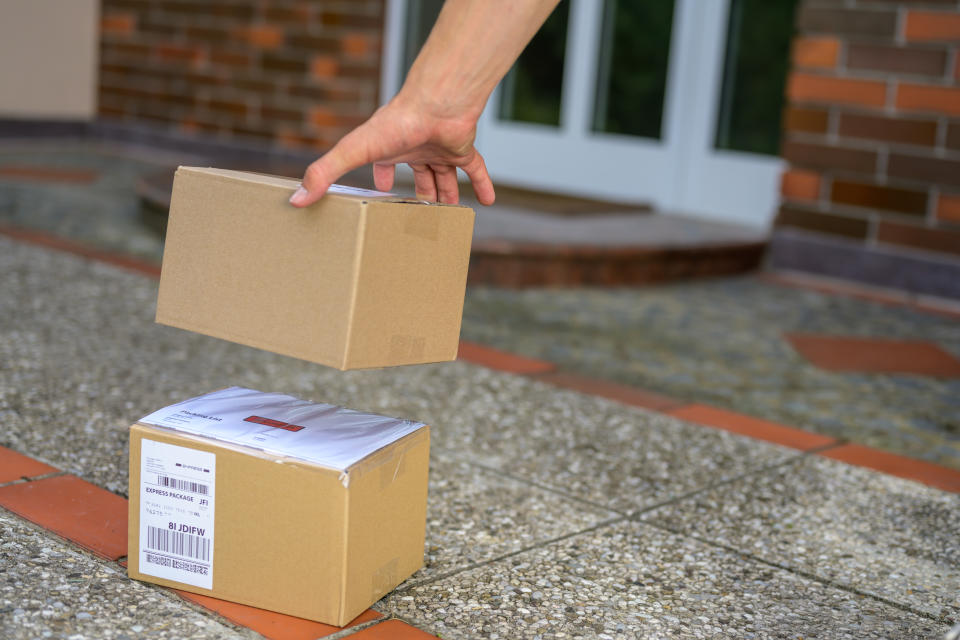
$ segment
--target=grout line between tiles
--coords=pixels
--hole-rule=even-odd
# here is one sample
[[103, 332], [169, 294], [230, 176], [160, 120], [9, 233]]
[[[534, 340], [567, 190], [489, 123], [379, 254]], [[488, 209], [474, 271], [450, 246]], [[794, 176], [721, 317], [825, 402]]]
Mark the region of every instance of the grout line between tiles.
[[629, 516], [618, 516], [584, 528], [541, 541], [489, 559], [469, 564], [423, 580], [399, 587], [393, 591], [394, 594], [406, 592], [450, 577], [467, 571], [486, 566], [537, 549], [541, 548], [587, 533], [595, 531], [629, 520]]
[[501, 477], [505, 477], [520, 483], [537, 488], [562, 497], [566, 499], [622, 516], [629, 517], [630, 514], [621, 510], [577, 496], [568, 493], [561, 489], [542, 484], [497, 468], [481, 463], [463, 460], [466, 464], [497, 475]]
[[[428, 621], [423, 621], [417, 618], [399, 615], [395, 615], [391, 614], [388, 619], [400, 621], [410, 626], [430, 634], [436, 638], [444, 640], [448, 640], [448, 637], [426, 630], [432, 628], [434, 622]], [[458, 637], [470, 637], [468, 633], [460, 633], [459, 630], [455, 629], [445, 631], [445, 633], [452, 634]]]
[[683, 494], [676, 495], [657, 503], [642, 508], [629, 514], [628, 519], [639, 521], [639, 516], [667, 506], [675, 504], [705, 492], [718, 488], [752, 477], [762, 475], [777, 469], [798, 463], [810, 454], [806, 452], [801, 452], [783, 460], [756, 468], [726, 479], [694, 489]]
[[57, 470], [59, 471], [50, 472], [34, 476], [24, 477], [16, 479], [11, 481], [0, 483], [0, 488], [12, 485], [25, 483], [48, 479], [65, 475], [71, 475], [69, 471]]
[[381, 618], [372, 620], [350, 627], [344, 628], [332, 634], [325, 636], [321, 636], [315, 640], [339, 640], [360, 632], [392, 619], [400, 619], [395, 616], [389, 615], [385, 615]]
[[805, 570], [778, 562], [762, 558], [729, 545], [710, 540], [684, 531], [674, 529], [658, 523], [644, 520], [637, 520], [640, 524], [676, 535], [688, 538], [712, 547], [722, 549], [743, 558], [793, 574], [816, 582], [826, 586], [844, 591], [858, 596], [865, 597], [909, 613], [940, 623], [950, 623], [955, 621], [944, 616], [939, 616], [864, 590], [826, 578]]
[[114, 560], [98, 554], [80, 545], [73, 540], [26, 518], [0, 504], [0, 512], [6, 513], [33, 530], [44, 535], [50, 536], [59, 541], [65, 543], [67, 547], [89, 559], [105, 565], [115, 565], [113, 568], [125, 573], [125, 569], [119, 565], [119, 559]]
[[177, 601], [182, 605], [194, 612], [217, 621], [224, 626], [238, 632], [248, 634], [250, 638], [258, 638], [263, 639], [267, 637], [251, 628], [231, 620], [222, 614], [214, 610], [197, 603], [189, 600], [176, 592], [173, 588], [154, 583], [144, 582], [139, 583], [147, 586], [156, 592]]

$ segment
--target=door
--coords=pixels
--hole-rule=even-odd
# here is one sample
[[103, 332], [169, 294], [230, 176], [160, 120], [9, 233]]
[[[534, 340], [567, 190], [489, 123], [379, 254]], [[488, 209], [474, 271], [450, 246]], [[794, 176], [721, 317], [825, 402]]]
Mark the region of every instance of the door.
[[[563, 0], [492, 96], [478, 126], [477, 144], [495, 182], [582, 196], [652, 205], [659, 211], [761, 226], [770, 223], [777, 204], [782, 160], [776, 155], [794, 0]], [[439, 0], [395, 0], [389, 4], [385, 87], [391, 96], [442, 4]]]

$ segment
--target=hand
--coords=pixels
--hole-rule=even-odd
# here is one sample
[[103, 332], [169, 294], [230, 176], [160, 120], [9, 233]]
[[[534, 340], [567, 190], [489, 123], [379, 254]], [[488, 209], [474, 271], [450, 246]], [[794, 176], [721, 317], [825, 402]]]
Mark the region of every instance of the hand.
[[319, 200], [330, 186], [345, 173], [368, 163], [374, 163], [373, 172], [377, 189], [388, 192], [393, 186], [396, 163], [408, 163], [413, 170], [416, 198], [453, 204], [460, 202], [456, 168], [462, 169], [471, 180], [477, 199], [487, 206], [494, 202], [495, 192], [483, 159], [474, 146], [479, 109], [471, 109], [468, 115], [460, 114], [461, 107], [445, 107], [427, 100], [419, 100], [402, 91], [392, 101], [375, 112], [371, 118], [341, 139], [332, 149], [307, 168], [300, 188], [289, 200], [294, 206], [305, 207]]

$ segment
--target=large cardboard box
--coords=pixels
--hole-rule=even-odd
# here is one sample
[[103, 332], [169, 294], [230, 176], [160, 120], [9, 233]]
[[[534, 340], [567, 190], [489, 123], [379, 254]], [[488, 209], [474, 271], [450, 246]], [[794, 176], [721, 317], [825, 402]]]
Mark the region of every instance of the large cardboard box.
[[301, 210], [287, 203], [299, 183], [292, 179], [210, 168], [180, 167], [175, 174], [156, 315], [158, 322], [338, 368], [348, 369], [446, 361], [456, 358], [475, 213], [467, 207], [424, 203], [377, 192], [334, 186], [319, 203]]
[[306, 402], [292, 397], [233, 387], [173, 405], [144, 418], [130, 428], [128, 574], [134, 578], [343, 627], [423, 565], [430, 428], [422, 424]]

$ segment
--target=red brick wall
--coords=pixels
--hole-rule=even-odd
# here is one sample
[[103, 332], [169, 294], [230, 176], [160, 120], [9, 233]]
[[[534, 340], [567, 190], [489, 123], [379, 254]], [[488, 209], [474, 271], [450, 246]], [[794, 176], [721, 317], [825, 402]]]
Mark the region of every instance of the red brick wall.
[[351, 128], [368, 117], [378, 105], [378, 97], [384, 0], [103, 0], [100, 87], [98, 91], [101, 117], [160, 123], [181, 131], [223, 135], [300, 147], [326, 148]]
[[852, 239], [867, 247], [923, 249], [953, 256], [960, 255], [960, 3], [955, 0], [847, 0], [802, 0], [797, 16], [798, 35], [793, 52], [793, 71], [788, 81], [783, 154], [790, 166], [783, 179], [781, 209], [776, 224]]

